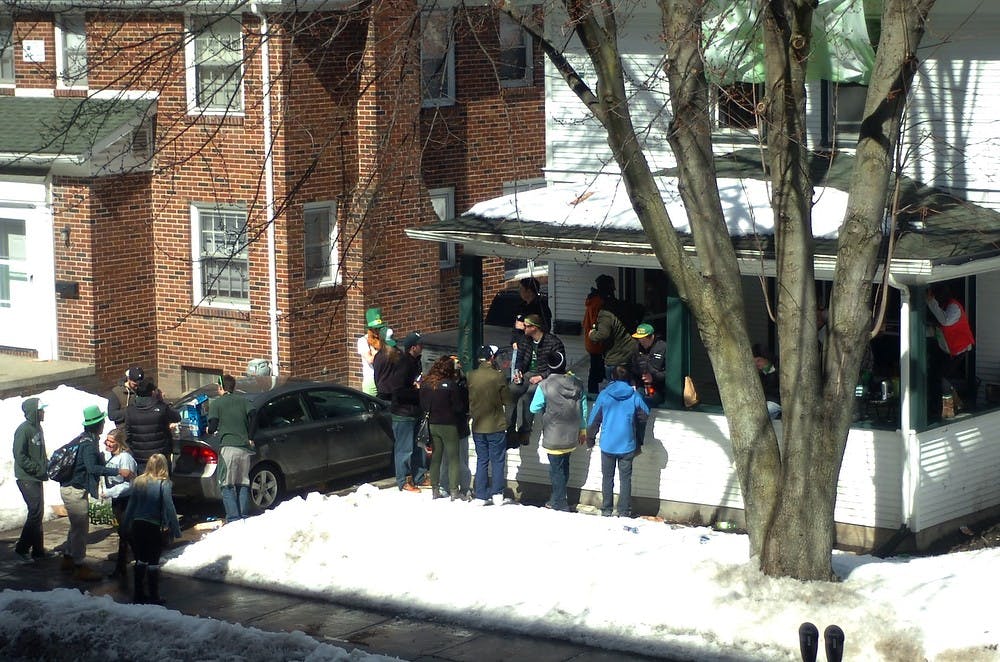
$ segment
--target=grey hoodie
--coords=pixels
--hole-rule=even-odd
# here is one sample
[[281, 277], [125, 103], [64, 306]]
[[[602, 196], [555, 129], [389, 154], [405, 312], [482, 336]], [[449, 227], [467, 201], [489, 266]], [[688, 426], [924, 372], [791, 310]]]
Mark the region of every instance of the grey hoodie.
[[40, 419], [38, 398], [27, 398], [22, 404], [25, 420], [15, 431], [13, 443], [13, 454], [16, 480], [35, 482], [41, 482], [47, 480], [46, 472], [48, 461]]
[[581, 407], [581, 400], [584, 394], [584, 389], [581, 381], [571, 374], [552, 374], [540, 382], [538, 389], [543, 394], [536, 399], [541, 400], [544, 410], [542, 445], [549, 450], [562, 450], [573, 449], [578, 445], [580, 431], [586, 427], [586, 413]]

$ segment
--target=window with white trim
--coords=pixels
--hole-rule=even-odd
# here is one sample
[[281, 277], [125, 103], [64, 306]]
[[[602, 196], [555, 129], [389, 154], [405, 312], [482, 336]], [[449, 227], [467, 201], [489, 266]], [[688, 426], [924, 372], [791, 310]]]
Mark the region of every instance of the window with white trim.
[[304, 204], [304, 231], [305, 277], [307, 287], [319, 287], [340, 283], [338, 248], [338, 231], [335, 202]]
[[421, 73], [422, 107], [453, 105], [455, 101], [454, 45], [452, 35], [452, 13], [448, 11], [432, 11], [421, 13]]
[[0, 84], [11, 85], [15, 83], [14, 60], [14, 49], [12, 40], [13, 28], [12, 19], [5, 17], [0, 17]]
[[55, 40], [57, 71], [57, 85], [62, 88], [86, 88], [88, 84], [88, 65], [85, 23], [85, 17], [81, 14], [62, 14], [57, 16], [55, 23], [56, 27], [56, 36]]
[[[547, 187], [547, 183], [544, 177], [540, 178], [535, 178], [505, 182], [502, 185], [502, 191], [503, 195], [508, 195], [522, 193], [526, 191]], [[523, 277], [521, 272], [534, 269], [534, 261], [521, 258], [504, 258], [505, 278], [509, 280], [518, 277]]]
[[531, 36], [513, 19], [508, 14], [499, 14], [498, 32], [500, 47], [497, 68], [501, 87], [523, 87], [532, 85], [533, 68]]
[[853, 147], [858, 140], [862, 121], [864, 116], [864, 110], [868, 89], [867, 85], [848, 83], [839, 83], [823, 81], [823, 97], [826, 101], [825, 109], [828, 120], [825, 124], [827, 134], [823, 143], [828, 146]]
[[[442, 220], [450, 219], [454, 217], [454, 187], [432, 189], [428, 191], [432, 204], [437, 215]], [[439, 265], [441, 269], [454, 267], [456, 262], [454, 242], [439, 242]]]
[[242, 113], [244, 108], [243, 89], [243, 61], [244, 57], [242, 24], [238, 18], [227, 16], [193, 16], [188, 20], [189, 36], [186, 49], [188, 98], [189, 112], [200, 112], [213, 114]]
[[193, 296], [195, 305], [205, 305], [234, 308], [246, 308], [249, 304], [248, 255], [247, 236], [247, 213], [243, 207], [196, 203], [191, 205], [192, 233]]
[[756, 132], [758, 128], [757, 123], [756, 107], [763, 98], [763, 85], [743, 82], [736, 82], [723, 86], [715, 87], [716, 102], [715, 106], [716, 120], [717, 129], [741, 132]]

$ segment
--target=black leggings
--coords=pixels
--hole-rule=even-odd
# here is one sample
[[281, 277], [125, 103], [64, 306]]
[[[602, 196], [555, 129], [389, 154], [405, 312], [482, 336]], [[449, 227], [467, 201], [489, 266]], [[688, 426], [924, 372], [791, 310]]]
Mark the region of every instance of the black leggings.
[[131, 540], [134, 553], [137, 561], [151, 565], [159, 565], [163, 544], [160, 525], [141, 520], [135, 520], [132, 525]]

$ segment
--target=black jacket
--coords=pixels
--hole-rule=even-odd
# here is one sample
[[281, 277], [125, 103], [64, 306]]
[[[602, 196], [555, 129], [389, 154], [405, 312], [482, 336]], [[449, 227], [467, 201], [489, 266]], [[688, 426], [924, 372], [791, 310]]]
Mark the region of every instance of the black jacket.
[[464, 382], [443, 381], [435, 388], [431, 388], [424, 384], [420, 390], [420, 403], [427, 414], [429, 423], [440, 425], [455, 425], [461, 431], [468, 427], [468, 391]]
[[[523, 320], [524, 317], [530, 314], [534, 314], [539, 315], [542, 321], [541, 329], [547, 333], [551, 331], [552, 323], [552, 314], [545, 298], [538, 296], [530, 303], [520, 300], [517, 310], [517, 320]], [[511, 343], [517, 343], [519, 348], [523, 347], [525, 343], [529, 342], [525, 337], [524, 331], [520, 329], [515, 328], [512, 330]]]
[[397, 417], [418, 418], [421, 414], [419, 392], [414, 383], [420, 373], [420, 361], [408, 353], [396, 350], [399, 358], [393, 358], [386, 350], [380, 350], [376, 355], [373, 362], [378, 397], [390, 402], [390, 413]]
[[123, 380], [112, 388], [108, 395], [107, 418], [118, 425], [123, 424], [126, 408], [136, 400], [136, 393], [128, 388], [126, 381]]
[[665, 387], [666, 345], [664, 340], [657, 338], [650, 346], [648, 350], [643, 349], [641, 345], [637, 342], [631, 361], [631, 370], [635, 383], [639, 384], [643, 373], [649, 373], [652, 377], [655, 391], [663, 391]]
[[[549, 362], [556, 363], [556, 353], [561, 354], [563, 363], [566, 363], [566, 353], [562, 340], [552, 333], [545, 333], [537, 345], [537, 353], [536, 368], [533, 372], [547, 378], [550, 373]], [[533, 353], [536, 349], [534, 342], [525, 337], [525, 344], [524, 348], [519, 347], [517, 358], [517, 369], [526, 374], [529, 370]]]
[[152, 397], [137, 397], [125, 410], [124, 421], [128, 442], [135, 460], [141, 464], [146, 462], [153, 454], [162, 453], [169, 459], [172, 448], [172, 437], [168, 426], [181, 420], [179, 414], [164, 402]]

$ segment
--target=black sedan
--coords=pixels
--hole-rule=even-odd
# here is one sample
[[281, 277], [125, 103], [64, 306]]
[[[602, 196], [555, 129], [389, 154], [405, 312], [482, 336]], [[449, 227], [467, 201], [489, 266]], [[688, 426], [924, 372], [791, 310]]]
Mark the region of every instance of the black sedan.
[[[266, 509], [278, 502], [286, 491], [319, 485], [329, 481], [387, 469], [391, 466], [393, 442], [391, 419], [385, 403], [354, 389], [331, 383], [297, 381], [282, 377], [244, 377], [237, 382], [236, 393], [246, 398], [250, 405], [250, 431], [257, 450], [251, 461], [250, 480], [250, 499], [257, 508]], [[204, 424], [208, 409], [208, 399], [219, 396], [218, 386], [212, 385], [197, 389], [175, 402], [174, 407], [183, 415], [174, 447], [173, 483], [175, 496], [191, 499], [222, 499], [215, 473], [218, 463], [219, 440], [217, 435], [207, 435], [182, 419], [196, 409]]]

